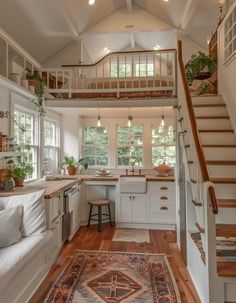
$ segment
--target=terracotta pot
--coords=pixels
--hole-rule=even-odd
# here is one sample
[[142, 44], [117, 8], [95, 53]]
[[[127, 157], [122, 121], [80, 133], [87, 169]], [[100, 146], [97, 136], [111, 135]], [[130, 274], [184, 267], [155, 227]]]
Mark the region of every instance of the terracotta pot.
[[68, 166], [67, 169], [69, 175], [75, 175], [76, 173], [76, 167], [74, 166]]
[[24, 186], [24, 180], [19, 179], [15, 178], [14, 177], [15, 187], [20, 187]]
[[29, 87], [30, 86], [34, 86], [35, 88], [35, 92], [39, 87], [39, 82], [37, 80], [29, 79], [28, 82]]

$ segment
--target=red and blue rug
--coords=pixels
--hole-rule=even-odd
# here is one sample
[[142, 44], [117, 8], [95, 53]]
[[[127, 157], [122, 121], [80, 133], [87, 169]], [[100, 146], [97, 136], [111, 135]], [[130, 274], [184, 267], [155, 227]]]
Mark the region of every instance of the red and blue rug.
[[45, 303], [121, 303], [177, 303], [181, 302], [178, 290], [166, 256], [157, 254], [121, 253], [113, 252], [91, 251], [78, 251], [70, 263], [55, 282], [49, 292], [44, 302]]

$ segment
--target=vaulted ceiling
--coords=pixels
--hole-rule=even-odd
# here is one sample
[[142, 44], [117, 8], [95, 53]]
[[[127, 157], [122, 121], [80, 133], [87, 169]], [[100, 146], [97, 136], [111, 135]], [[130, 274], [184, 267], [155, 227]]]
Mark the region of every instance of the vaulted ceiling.
[[113, 52], [129, 48], [139, 48], [150, 49], [157, 44], [162, 48], [168, 48], [175, 47], [174, 37], [175, 33], [179, 29], [202, 47], [206, 47], [206, 38], [214, 27], [217, 21], [218, 9], [218, 0], [171, 0], [167, 1], [161, 0], [97, 0], [93, 6], [88, 6], [88, 0], [0, 0], [0, 26], [33, 56], [41, 63], [47, 62], [51, 58], [66, 49], [73, 44], [80, 44], [82, 40], [89, 56], [93, 62], [103, 56], [105, 47], [109, 47]]

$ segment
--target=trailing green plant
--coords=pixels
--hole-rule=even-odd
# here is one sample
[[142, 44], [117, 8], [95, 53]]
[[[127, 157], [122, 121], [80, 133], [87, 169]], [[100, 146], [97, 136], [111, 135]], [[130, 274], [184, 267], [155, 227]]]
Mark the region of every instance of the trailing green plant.
[[16, 165], [13, 160], [9, 160], [8, 162], [9, 168], [10, 173], [13, 178], [15, 179], [24, 180], [28, 177], [31, 176], [34, 170], [32, 164], [23, 162], [19, 160], [18, 161]]
[[202, 82], [199, 88], [199, 90], [198, 95], [202, 95], [208, 92], [208, 91], [210, 87], [210, 83], [205, 81], [203, 82]]
[[88, 160], [86, 158], [82, 158], [78, 160], [78, 166], [83, 166], [85, 170], [88, 168]]
[[41, 114], [39, 115], [43, 115], [45, 114], [44, 103], [44, 95], [46, 83], [44, 78], [38, 73], [32, 73], [34, 74], [28, 73], [26, 75], [26, 79], [30, 80], [34, 80], [38, 82], [38, 87], [36, 87], [35, 92], [37, 98], [32, 100], [36, 108], [36, 110]]
[[192, 55], [190, 59], [185, 66], [185, 70], [188, 82], [188, 83], [191, 87], [193, 81], [199, 74], [201, 72], [207, 67], [207, 72], [209, 72], [211, 74], [216, 70], [217, 66], [217, 58], [211, 55], [208, 55], [200, 51], [196, 54]]

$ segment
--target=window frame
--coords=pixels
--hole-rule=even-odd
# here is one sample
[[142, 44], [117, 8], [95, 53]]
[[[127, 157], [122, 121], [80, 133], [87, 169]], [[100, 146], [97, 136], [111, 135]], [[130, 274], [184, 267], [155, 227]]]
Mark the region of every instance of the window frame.
[[[33, 172], [34, 176], [33, 178], [24, 180], [26, 183], [34, 181], [38, 179], [40, 174], [40, 160], [39, 162], [40, 156], [40, 146], [39, 129], [40, 127], [39, 114], [37, 113], [33, 110], [23, 106], [14, 103], [13, 108], [13, 116], [15, 116], [15, 112], [17, 111], [27, 115], [31, 115], [33, 118], [33, 143], [35, 144], [21, 144], [24, 146], [28, 146], [34, 150], [36, 162], [32, 162], [36, 168], [36, 173], [35, 171]], [[14, 127], [15, 121], [14, 123], [15, 118], [14, 117], [12, 124], [12, 130], [11, 132], [13, 137], [15, 138], [15, 134]]]
[[165, 127], [168, 126], [166, 127], [172, 126], [173, 128], [173, 144], [164, 143], [160, 144], [152, 143], [153, 138], [152, 134], [154, 126], [155, 127], [160, 126], [161, 120], [160, 120], [159, 124], [155, 123], [151, 123], [150, 127], [151, 135], [151, 141], [150, 145], [151, 159], [150, 159], [152, 167], [156, 166], [155, 165], [153, 162], [153, 147], [164, 147], [162, 148], [166, 149], [166, 147], [174, 147], [175, 149], [175, 163], [169, 165], [174, 166], [176, 163], [176, 148], [175, 135], [175, 131], [174, 124], [171, 120], [167, 119], [165, 119]]
[[[42, 130], [43, 138], [42, 159], [42, 171], [44, 176], [45, 174], [44, 158], [45, 154], [45, 148], [51, 149], [55, 151], [57, 155], [57, 161], [56, 165], [53, 166], [56, 167], [56, 168], [54, 172], [51, 173], [54, 174], [55, 174], [59, 172], [60, 158], [60, 121], [56, 119], [46, 116], [45, 117], [42, 122], [43, 125], [42, 126], [43, 132]], [[45, 142], [45, 122], [49, 122], [55, 124], [55, 145], [46, 145]]]
[[117, 124], [115, 129], [116, 135], [115, 133], [116, 143], [115, 161], [115, 167], [118, 169], [126, 169], [131, 167], [131, 165], [126, 166], [122, 166], [118, 165], [118, 148], [121, 147], [132, 147], [130, 146], [138, 147], [142, 147], [143, 150], [142, 155], [142, 166], [136, 166], [136, 168], [143, 169], [145, 166], [145, 162], [144, 164], [145, 158], [145, 146], [144, 142], [145, 136], [144, 138], [145, 132], [145, 124], [143, 123], [132, 123], [132, 126], [141, 126], [143, 129], [143, 141], [142, 145], [119, 145], [118, 142], [118, 127], [128, 127], [127, 124], [123, 123], [118, 123], [120, 124]]
[[[110, 136], [110, 129], [109, 125], [105, 124], [102, 124], [101, 127], [103, 127], [107, 129], [108, 142], [107, 147], [107, 159], [108, 163], [107, 166], [101, 165], [97, 165], [89, 166], [90, 169], [109, 168], [111, 167], [111, 161], [110, 148], [111, 146], [110, 141], [111, 143]], [[82, 156], [83, 158], [87, 156], [84, 155], [85, 145], [85, 128], [88, 127], [94, 127], [98, 128], [98, 126], [94, 123], [84, 123], [82, 126]], [[97, 147], [97, 144], [92, 144], [94, 145], [88, 145], [91, 146]], [[102, 147], [102, 145], [99, 146]]]

